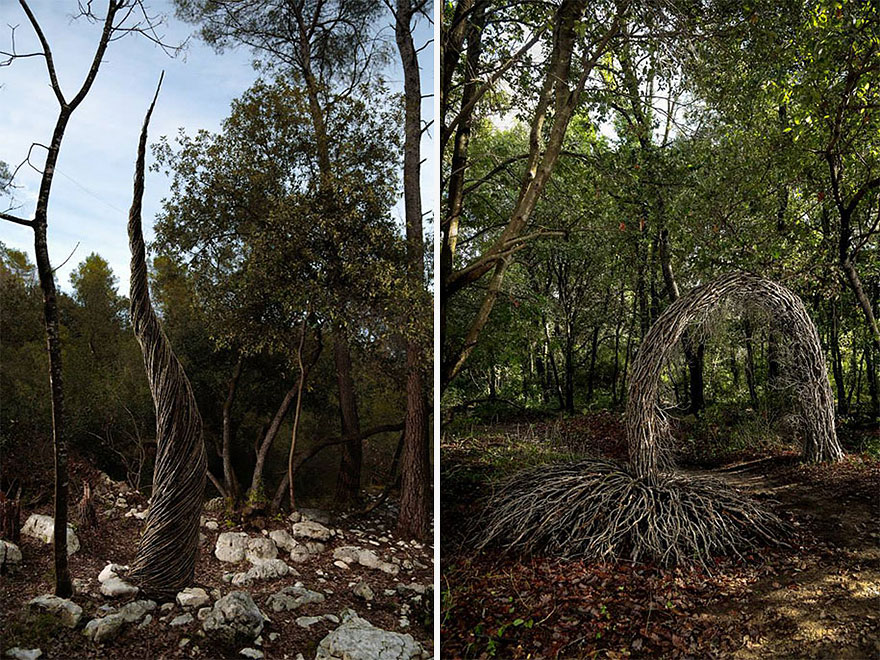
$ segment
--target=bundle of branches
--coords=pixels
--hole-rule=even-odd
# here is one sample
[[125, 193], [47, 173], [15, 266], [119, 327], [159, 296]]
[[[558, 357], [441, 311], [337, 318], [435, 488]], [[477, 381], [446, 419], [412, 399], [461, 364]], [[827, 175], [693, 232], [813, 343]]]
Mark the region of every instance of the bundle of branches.
[[660, 473], [653, 482], [635, 477], [623, 463], [591, 459], [577, 462], [539, 466], [522, 472], [505, 481], [491, 496], [471, 535], [478, 547], [497, 546], [518, 554], [544, 553], [568, 559], [655, 561], [664, 565], [690, 562], [705, 563], [710, 556], [717, 554], [741, 556], [744, 551], [764, 545], [784, 546], [790, 531], [785, 522], [750, 498], [713, 477], [673, 472]]

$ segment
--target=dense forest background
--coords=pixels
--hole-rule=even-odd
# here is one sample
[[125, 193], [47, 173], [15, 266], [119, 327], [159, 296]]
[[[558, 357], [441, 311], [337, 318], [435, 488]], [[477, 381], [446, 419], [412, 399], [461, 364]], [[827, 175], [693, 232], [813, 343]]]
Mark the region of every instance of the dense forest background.
[[[400, 486], [401, 464], [413, 455], [417, 483], [412, 530], [417, 537], [427, 533], [430, 477], [426, 374], [430, 373], [430, 243], [425, 247], [419, 180], [420, 143], [429, 123], [423, 117], [418, 54], [430, 45], [426, 4], [387, 7], [368, 3], [300, 4], [286, 9], [316, 24], [306, 37], [293, 29], [280, 44], [256, 43], [275, 17], [266, 7], [242, 8], [234, 20], [219, 10], [180, 1], [176, 16], [201, 29], [200, 38], [216, 48], [250, 46], [261, 77], [233, 102], [219, 132], [194, 130], [153, 138], [151, 166], [171, 179], [149, 252], [151, 290], [161, 323], [191, 382], [204, 421], [211, 492], [258, 511], [293, 506], [287, 495], [288, 467], [293, 468], [297, 491], [312, 506], [360, 507], [362, 491]], [[64, 418], [74, 454], [134, 488], [150, 489], [155, 449], [155, 415], [141, 355], [129, 319], [129, 301], [106, 260], [93, 252], [81, 262], [67, 283], [57, 283], [65, 402]], [[4, 458], [4, 488], [16, 487], [18, 468], [49, 478], [53, 459], [51, 394], [48, 388], [43, 302], [37, 269], [25, 253], [0, 243], [2, 351], [0, 453]], [[21, 187], [12, 177], [22, 171], [0, 161], [0, 187], [4, 208], [22, 208]], [[412, 32], [418, 23], [426, 35], [414, 53]], [[413, 411], [409, 445], [402, 440], [408, 409]], [[408, 377], [418, 378], [407, 403]], [[404, 176], [405, 159], [416, 162]], [[126, 242], [121, 216], [119, 242]], [[179, 47], [162, 44], [171, 55]], [[401, 69], [401, 48], [408, 58]]]
[[[821, 335], [841, 422], [876, 425], [879, 419], [877, 310], [880, 305], [880, 208], [878, 151], [880, 72], [877, 10], [871, 3], [825, 2], [681, 3], [624, 8], [607, 2], [588, 10], [566, 38], [558, 25], [551, 40], [541, 10], [465, 2], [446, 5], [442, 255], [444, 407], [449, 415], [482, 406], [482, 412], [508, 414], [522, 407], [568, 412], [621, 406], [630, 363], [651, 323], [682, 293], [731, 269], [751, 271], [785, 284], [804, 299]], [[783, 416], [786, 378], [779, 370], [780, 339], [759, 319], [730, 317], [679, 354], [668, 367], [666, 403], [680, 412], [716, 415], [725, 407], [749, 408], [770, 422]], [[576, 3], [564, 3], [554, 11], [558, 22]], [[550, 70], [564, 73], [554, 90]]]

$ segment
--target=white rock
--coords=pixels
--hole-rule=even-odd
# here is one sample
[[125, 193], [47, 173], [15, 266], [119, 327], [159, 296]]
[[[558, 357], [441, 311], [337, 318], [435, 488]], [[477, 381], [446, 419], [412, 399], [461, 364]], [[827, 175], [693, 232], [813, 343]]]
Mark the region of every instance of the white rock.
[[333, 558], [350, 564], [354, 563], [358, 563], [360, 553], [362, 552], [361, 548], [354, 546], [343, 546], [336, 548], [333, 552]]
[[101, 618], [93, 619], [86, 624], [83, 634], [90, 639], [97, 643], [100, 643], [115, 637], [119, 630], [125, 622], [124, 618], [119, 614], [111, 614]]
[[269, 596], [266, 602], [267, 606], [275, 612], [294, 610], [303, 605], [314, 603], [322, 603], [325, 599], [324, 594], [300, 586], [284, 587], [282, 590]]
[[42, 650], [38, 648], [36, 649], [23, 649], [18, 647], [14, 647], [7, 650], [5, 654], [6, 656], [15, 660], [35, 660], [42, 656]]
[[117, 577], [108, 580], [101, 584], [100, 591], [102, 595], [113, 598], [120, 597], [124, 597], [134, 595], [138, 592], [138, 588]]
[[377, 555], [371, 550], [361, 550], [358, 554], [358, 561], [361, 565], [371, 569], [379, 568], [380, 565], [380, 561]]
[[334, 561], [334, 565], [339, 568], [345, 570], [349, 570], [349, 565], [344, 562], [340, 560]]
[[262, 651], [252, 648], [248, 647], [240, 650], [240, 655], [254, 660], [258, 660], [264, 658], [264, 655]]
[[278, 552], [276, 545], [271, 539], [263, 537], [248, 538], [246, 549], [246, 559], [254, 563], [263, 560], [271, 560], [277, 558]]
[[218, 560], [231, 563], [237, 563], [243, 561], [246, 555], [248, 540], [248, 534], [241, 532], [223, 532], [218, 537], [216, 542], [214, 554]]
[[132, 623], [138, 621], [148, 613], [156, 609], [157, 603], [151, 600], [139, 600], [128, 603], [119, 610], [118, 614], [122, 617], [124, 621]]
[[374, 592], [367, 582], [362, 581], [357, 584], [353, 590], [354, 595], [359, 597], [367, 601], [371, 601], [375, 596]]
[[205, 524], [205, 526], [208, 530], [212, 531], [216, 531], [220, 528], [217, 522], [213, 520], [208, 520]]
[[253, 565], [247, 572], [252, 579], [272, 579], [284, 577], [290, 574], [299, 575], [297, 571], [280, 559], [266, 559], [255, 561]]
[[43, 610], [57, 617], [64, 626], [74, 628], [78, 625], [82, 615], [82, 608], [78, 605], [70, 600], [51, 595], [43, 595], [32, 599], [27, 604], [29, 609], [36, 608]]
[[[27, 520], [22, 529], [21, 533], [27, 536], [35, 538], [45, 543], [50, 544], [54, 542], [54, 519], [50, 516], [38, 514], [32, 514]], [[80, 549], [80, 543], [73, 529], [68, 524], [67, 531], [67, 552], [70, 556]]]
[[279, 550], [290, 553], [297, 545], [297, 543], [287, 530], [274, 530], [269, 533], [269, 537], [275, 544]]
[[213, 608], [211, 607], [203, 607], [198, 610], [197, 615], [197, 619], [200, 621], [204, 621]]
[[310, 554], [319, 554], [324, 552], [326, 548], [325, 544], [320, 542], [312, 541], [307, 541], [305, 544], [306, 548]]
[[294, 538], [303, 539], [310, 541], [327, 542], [331, 536], [331, 530], [318, 522], [310, 521], [303, 521], [293, 525], [292, 529]]
[[176, 627], [186, 625], [193, 622], [194, 618], [190, 613], [186, 613], [176, 617], [168, 624], [172, 627]]
[[103, 583], [112, 578], [119, 577], [119, 574], [129, 569], [129, 566], [116, 564], [112, 563], [108, 563], [101, 571], [98, 576], [99, 583]]
[[414, 660], [428, 657], [425, 651], [411, 635], [387, 631], [376, 627], [350, 610], [346, 610], [342, 616], [343, 623], [319, 642], [315, 660]]
[[321, 621], [324, 617], [316, 616], [304, 616], [302, 617], [298, 617], [295, 621], [296, 625], [308, 629], [312, 625]]
[[264, 623], [264, 617], [248, 592], [236, 591], [216, 601], [211, 612], [206, 617], [203, 624], [205, 633], [229, 645], [233, 645], [250, 642], [259, 636], [262, 631]]
[[310, 558], [311, 554], [305, 546], [299, 545], [291, 549], [290, 555], [290, 559], [292, 562], [299, 563], [306, 561]]
[[17, 572], [20, 566], [22, 559], [22, 555], [18, 546], [8, 541], [0, 540], [0, 574], [12, 574]]
[[176, 595], [176, 601], [182, 608], [199, 608], [209, 603], [210, 599], [207, 593], [203, 588], [197, 587], [193, 588], [189, 587], [184, 589]]
[[151, 614], [147, 614], [144, 618], [137, 626], [140, 630], [145, 628], [152, 622], [153, 618]]

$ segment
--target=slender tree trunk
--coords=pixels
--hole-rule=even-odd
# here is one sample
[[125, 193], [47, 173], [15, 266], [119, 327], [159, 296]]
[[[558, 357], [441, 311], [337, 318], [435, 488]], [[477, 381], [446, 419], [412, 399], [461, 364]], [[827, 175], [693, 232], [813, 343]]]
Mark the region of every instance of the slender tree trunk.
[[746, 349], [746, 357], [745, 374], [750, 397], [751, 404], [754, 410], [758, 410], [759, 403], [757, 394], [755, 368], [753, 341], [753, 332], [751, 324], [748, 320], [744, 320], [744, 329]]
[[[441, 264], [441, 278], [445, 279], [452, 273], [457, 242], [459, 221], [463, 208], [465, 175], [469, 142], [474, 114], [468, 113], [457, 126], [453, 143], [447, 198], [447, 211], [441, 227], [442, 236], [440, 260]], [[465, 64], [465, 82], [462, 90], [461, 107], [465, 108], [470, 104], [481, 82], [478, 77], [479, 63], [482, 52], [482, 36], [485, 19], [482, 2], [474, 11], [467, 23], [467, 46]], [[445, 323], [440, 333], [445, 337]], [[419, 82], [417, 76], [414, 82]]]
[[237, 500], [239, 496], [239, 485], [232, 464], [231, 449], [232, 441], [232, 408], [234, 403], [238, 382], [242, 371], [243, 357], [240, 356], [237, 361], [230, 380], [222, 411], [222, 452], [224, 487], [228, 497]]
[[830, 338], [829, 342], [832, 360], [832, 369], [837, 392], [838, 406], [838, 415], [843, 416], [848, 414], [848, 408], [842, 358], [840, 346], [839, 309], [836, 301], [832, 300], [830, 307], [831, 325]]
[[303, 390], [307, 374], [303, 359], [303, 351], [307, 328], [307, 321], [308, 315], [305, 315], [302, 320], [300, 340], [298, 345], [297, 354], [297, 362], [300, 373], [297, 388], [297, 395], [288, 456], [289, 507], [291, 511], [296, 511], [295, 492], [293, 474], [293, 457], [295, 452], [298, 428], [302, 404], [302, 398]]
[[867, 374], [867, 381], [871, 402], [871, 418], [872, 426], [880, 422], [880, 393], [878, 385], [878, 380], [877, 365], [872, 354], [874, 354], [873, 345], [867, 342], [865, 352], [865, 359]]
[[573, 339], [571, 335], [571, 326], [566, 322], [566, 331], [564, 357], [565, 378], [564, 382], [565, 390], [565, 410], [570, 413], [574, 413], [574, 362]]
[[284, 418], [292, 405], [298, 390], [298, 382], [287, 391], [260, 443], [257, 452], [251, 483], [248, 492], [248, 498], [253, 501], [263, 487], [263, 475], [266, 459], [283, 422]]
[[57, 121], [48, 153], [37, 201], [33, 226], [36, 264], [43, 298], [43, 314], [46, 331], [49, 362], [49, 378], [52, 397], [52, 416], [55, 478], [54, 483], [54, 528], [53, 537], [54, 549], [55, 595], [66, 598], [70, 597], [73, 591], [67, 556], [68, 490], [68, 442], [66, 436], [62, 370], [62, 357], [56, 286], [48, 252], [47, 239], [48, 218], [47, 212], [53, 176], [65, 130], [70, 116], [70, 111], [62, 108]]
[[362, 465], [362, 447], [360, 437], [360, 426], [353, 380], [349, 342], [343, 327], [338, 323], [333, 330], [334, 352], [342, 425], [342, 435], [345, 440], [343, 446], [335, 500], [338, 507], [349, 507], [357, 504], [360, 494], [360, 481]]
[[[403, 183], [407, 249], [407, 278], [410, 294], [421, 300], [425, 289], [424, 268], [424, 250], [420, 178], [421, 102], [422, 94], [418, 59], [412, 37], [415, 16], [413, 0], [397, 0], [395, 34], [404, 75], [405, 121], [404, 162]], [[412, 336], [407, 339], [406, 354], [406, 414], [402, 444], [402, 463], [401, 496], [397, 527], [399, 536], [422, 539], [428, 532], [430, 512], [430, 472], [428, 426], [428, 406], [424, 380], [426, 359], [422, 343]], [[426, 306], [414, 303], [413, 312], [419, 315], [428, 310]], [[457, 210], [454, 214], [456, 225], [461, 201], [459, 196]], [[418, 319], [413, 318], [410, 327], [420, 327]], [[459, 154], [465, 155], [467, 142]]]
[[597, 325], [594, 329], [591, 340], [591, 346], [590, 361], [588, 373], [588, 389], [587, 398], [588, 402], [592, 402], [594, 393], [595, 370], [598, 350], [600, 326]]

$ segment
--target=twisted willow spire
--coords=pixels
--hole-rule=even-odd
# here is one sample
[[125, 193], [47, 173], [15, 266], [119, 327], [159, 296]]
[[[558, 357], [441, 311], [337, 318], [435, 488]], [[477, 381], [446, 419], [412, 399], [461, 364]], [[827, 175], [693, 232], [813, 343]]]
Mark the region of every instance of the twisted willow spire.
[[129, 577], [147, 596], [168, 600], [192, 581], [198, 548], [198, 532], [206, 474], [206, 459], [202, 436], [202, 422], [188, 379], [157, 319], [150, 301], [141, 217], [144, 188], [144, 165], [148, 125], [162, 82], [162, 78], [145, 118], [140, 137], [134, 183], [133, 200], [129, 215], [128, 230], [131, 255], [131, 275], [130, 290], [132, 326], [143, 353], [146, 370], [156, 410], [157, 428], [157, 446], [151, 502], [145, 528]]

